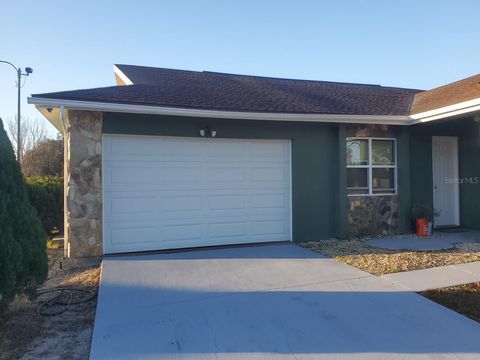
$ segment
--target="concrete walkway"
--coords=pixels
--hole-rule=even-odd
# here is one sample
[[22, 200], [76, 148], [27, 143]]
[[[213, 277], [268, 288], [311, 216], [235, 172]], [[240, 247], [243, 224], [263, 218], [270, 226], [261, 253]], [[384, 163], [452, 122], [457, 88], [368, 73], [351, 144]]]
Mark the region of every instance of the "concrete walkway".
[[402, 272], [383, 275], [380, 278], [401, 286], [406, 289], [418, 292], [421, 291], [459, 285], [480, 281], [480, 262], [473, 262], [471, 263], [445, 266], [433, 268]]
[[480, 324], [397, 285], [292, 244], [280, 245], [238, 247], [175, 253], [106, 257], [103, 262], [100, 288], [91, 351], [91, 359], [182, 359], [186, 360], [213, 359], [289, 359], [356, 359], [372, 360], [411, 359], [480, 359]]

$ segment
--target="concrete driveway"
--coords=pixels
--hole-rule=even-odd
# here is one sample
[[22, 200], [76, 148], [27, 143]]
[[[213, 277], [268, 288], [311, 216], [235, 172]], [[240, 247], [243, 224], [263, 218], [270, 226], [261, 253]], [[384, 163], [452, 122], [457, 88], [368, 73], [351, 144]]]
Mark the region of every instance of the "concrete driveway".
[[104, 259], [91, 354], [91, 359], [360, 359], [480, 359], [480, 324], [461, 316], [414, 293], [406, 291], [372, 275], [323, 257], [310, 251], [290, 244], [228, 248], [177, 253], [108, 257]]

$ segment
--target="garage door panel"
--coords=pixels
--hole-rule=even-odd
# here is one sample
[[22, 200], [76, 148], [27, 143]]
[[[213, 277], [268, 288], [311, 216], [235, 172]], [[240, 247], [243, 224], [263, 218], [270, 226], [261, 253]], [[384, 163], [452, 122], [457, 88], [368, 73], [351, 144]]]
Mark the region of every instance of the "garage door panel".
[[208, 224], [208, 237], [217, 238], [246, 237], [248, 233], [248, 222], [244, 221], [226, 221], [224, 222], [217, 222]]
[[114, 216], [117, 214], [146, 214], [155, 212], [155, 210], [157, 203], [155, 200], [150, 197], [144, 196], [131, 196], [127, 197], [112, 198], [110, 202], [110, 210], [112, 215]]
[[206, 204], [208, 210], [220, 211], [229, 210], [240, 210], [245, 209], [248, 199], [244, 194], [220, 194], [216, 193], [214, 194], [208, 194]]
[[131, 222], [139, 220], [155, 221], [160, 224], [165, 220], [183, 218], [203, 218], [207, 219], [211, 216], [216, 218], [235, 217], [247, 218], [252, 217], [256, 218], [268, 215], [287, 217], [290, 212], [285, 209], [290, 207], [290, 197], [283, 193], [276, 193], [262, 192], [251, 194], [203, 194], [199, 192], [191, 193], [176, 192], [177, 196], [167, 192], [167, 195], [143, 193], [130, 193], [126, 196], [119, 192], [109, 195], [110, 199], [105, 204], [105, 221]]
[[200, 142], [192, 142], [186, 138], [168, 138], [164, 137], [161, 142], [156, 141], [157, 146], [156, 159], [160, 160], [173, 161], [182, 161], [182, 159], [189, 161], [193, 159], [200, 159], [203, 157], [204, 149], [204, 145]]
[[270, 166], [254, 166], [251, 170], [250, 176], [253, 181], [267, 181], [279, 184], [287, 181], [287, 174], [283, 166], [278, 166], [274, 167]]
[[232, 182], [244, 182], [246, 178], [244, 170], [241, 168], [235, 167], [230, 163], [220, 166], [219, 164], [208, 166], [206, 170], [206, 181], [211, 184], [217, 183]]
[[206, 151], [206, 155], [209, 159], [211, 161], [228, 158], [229, 159], [239, 160], [243, 160], [247, 159], [248, 155], [248, 144], [242, 141], [234, 141], [214, 142], [206, 140], [207, 141], [205, 149]]
[[155, 141], [152, 139], [139, 139], [133, 136], [131, 136], [129, 140], [130, 147], [125, 147], [125, 143], [124, 139], [118, 138], [111, 138], [106, 147], [104, 145], [104, 154], [115, 154], [116, 159], [123, 160], [127, 160], [131, 159], [133, 160], [144, 157], [150, 158], [156, 153], [155, 148]]
[[128, 244], [132, 243], [132, 240], [135, 239], [135, 243], [141, 244], [148, 243], [154, 243], [156, 240], [155, 231], [151, 231], [155, 228], [152, 226], [142, 226], [138, 225], [138, 226], [126, 228], [122, 227], [112, 227], [110, 231], [110, 240], [113, 245], [119, 245]]
[[282, 146], [285, 144], [281, 142], [276, 143], [256, 142], [251, 144], [250, 149], [250, 154], [256, 158], [265, 159], [272, 159], [279, 160], [279, 155], [285, 160], [289, 159], [290, 150], [288, 147]]
[[[152, 166], [157, 166], [155, 173], [155, 177], [157, 181], [161, 184], [161, 182], [170, 183], [168, 182], [179, 183], [186, 183], [194, 185], [194, 184], [198, 183], [198, 179], [202, 179], [204, 171], [201, 164], [188, 162], [184, 164], [178, 165], [167, 165], [159, 166], [156, 164], [152, 164]], [[168, 184], [163, 184], [161, 185], [168, 186]]]
[[148, 183], [152, 182], [153, 177], [153, 169], [146, 167], [134, 167], [118, 166], [110, 169], [109, 174], [109, 179], [111, 184], [120, 183]]
[[287, 206], [289, 205], [287, 195], [284, 193], [256, 193], [251, 195], [251, 207], [258, 209], [269, 209], [278, 208], [283, 210]]
[[204, 225], [201, 221], [196, 223], [181, 224], [173, 225], [174, 224], [161, 226], [159, 230], [162, 232], [162, 235], [156, 235], [160, 237], [163, 237], [164, 241], [176, 241], [180, 240], [201, 241], [203, 237], [203, 231]]
[[270, 241], [291, 240], [290, 141], [210, 139], [105, 135], [103, 141], [105, 150], [103, 154], [104, 178], [104, 245], [105, 253], [136, 251]]
[[252, 235], [278, 235], [285, 234], [287, 230], [285, 222], [283, 218], [274, 219], [256, 220], [252, 221]]
[[140, 243], [149, 243], [184, 241], [189, 240], [193, 242], [189, 246], [202, 246], [204, 241], [211, 239], [215, 239], [222, 242], [226, 239], [231, 239], [235, 238], [242, 243], [252, 242], [251, 240], [261, 241], [261, 238], [274, 241], [289, 240], [289, 233], [288, 228], [285, 224], [283, 218], [258, 220], [238, 221], [233, 217], [225, 221], [207, 223], [202, 221], [194, 222], [186, 222], [180, 221], [175, 224], [173, 223], [166, 225], [157, 224], [157, 226], [144, 226], [145, 222], [138, 222], [127, 228], [120, 223], [114, 223], [110, 224], [112, 237], [111, 241], [115, 245], [133, 242]]
[[202, 211], [202, 195], [171, 195], [169, 196], [165, 196], [161, 198], [161, 206], [164, 211], [180, 212], [191, 211]]
[[[266, 191], [275, 190], [283, 190], [289, 186], [289, 177], [285, 175], [283, 180], [255, 180], [250, 179], [245, 181], [218, 181], [209, 181], [202, 177], [192, 177], [180, 179], [176, 181], [172, 176], [168, 181], [163, 181], [161, 176], [155, 175], [148, 179], [143, 179], [139, 178], [136, 182], [132, 177], [127, 182], [120, 179], [110, 182], [104, 179], [104, 184], [109, 184], [107, 192], [124, 191], [135, 191], [142, 188], [157, 192], [174, 191], [207, 191], [211, 190], [216, 191], [238, 191], [262, 190]], [[224, 176], [228, 177], [229, 175]]]

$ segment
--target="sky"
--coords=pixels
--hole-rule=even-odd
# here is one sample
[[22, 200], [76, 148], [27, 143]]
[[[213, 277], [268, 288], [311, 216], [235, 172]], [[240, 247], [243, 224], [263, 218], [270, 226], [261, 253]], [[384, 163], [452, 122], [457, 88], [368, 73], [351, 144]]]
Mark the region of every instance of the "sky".
[[[75, 1], [68, 0], [16, 1], [0, 0], [0, 60], [7, 60], [20, 67], [32, 67], [35, 71], [27, 78], [22, 91], [22, 114], [31, 119], [44, 117], [25, 100], [30, 94], [115, 85], [112, 64], [127, 64], [291, 78], [376, 84], [391, 86], [427, 89], [480, 73], [480, 0], [392, 0], [280, 1], [220, 0], [204, 1], [89, 0]], [[15, 70], [6, 64], [0, 64], [0, 115], [3, 119], [14, 118], [16, 114]], [[50, 133], [53, 137], [57, 132], [50, 126]]]

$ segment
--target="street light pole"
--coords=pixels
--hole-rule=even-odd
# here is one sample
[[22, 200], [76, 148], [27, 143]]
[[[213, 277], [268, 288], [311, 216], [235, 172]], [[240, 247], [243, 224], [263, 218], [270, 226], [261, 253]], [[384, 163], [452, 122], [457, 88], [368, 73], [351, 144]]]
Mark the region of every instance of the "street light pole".
[[29, 67], [25, 67], [25, 73], [22, 73], [22, 70], [19, 66], [18, 68], [14, 65], [8, 61], [0, 60], [0, 63], [5, 63], [11, 65], [15, 70], [17, 74], [17, 91], [18, 89], [17, 98], [17, 161], [20, 162], [22, 141], [21, 140], [21, 127], [20, 129], [21, 121], [21, 76], [29, 76], [33, 71], [33, 69]]
[[21, 70], [19, 67], [17, 70], [17, 87], [18, 91], [17, 102], [17, 160], [20, 164], [21, 158], [21, 145], [22, 147], [21, 132], [20, 128], [21, 122], [21, 82]]

